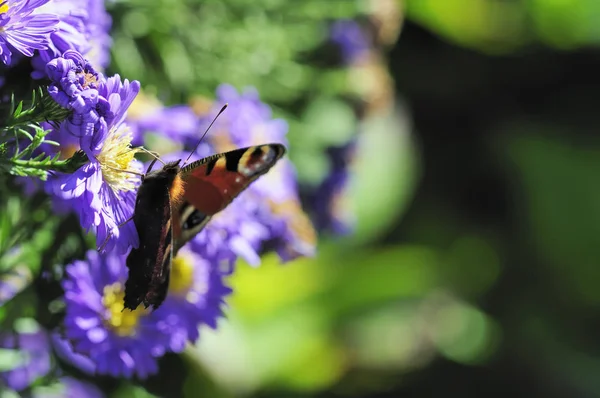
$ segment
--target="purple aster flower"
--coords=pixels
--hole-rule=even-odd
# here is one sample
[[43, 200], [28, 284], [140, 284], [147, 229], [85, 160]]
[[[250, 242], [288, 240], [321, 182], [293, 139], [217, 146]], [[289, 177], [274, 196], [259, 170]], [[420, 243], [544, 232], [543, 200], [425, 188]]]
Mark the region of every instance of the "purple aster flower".
[[51, 97], [64, 108], [72, 108], [74, 102], [78, 101], [78, 97], [84, 90], [93, 89], [97, 90], [98, 86], [105, 83], [105, 79], [103, 75], [95, 70], [91, 63], [85, 59], [81, 54], [75, 51], [67, 51], [64, 55], [48, 62], [45, 66], [46, 75], [53, 82], [48, 86], [48, 91]]
[[93, 157], [100, 151], [104, 140], [110, 129], [121, 124], [125, 118], [127, 110], [139, 92], [140, 86], [138, 81], [130, 82], [126, 79], [122, 81], [119, 75], [106, 79], [99, 73], [77, 52], [69, 50], [61, 57], [50, 61], [46, 67], [46, 72], [52, 83], [48, 89], [49, 93], [55, 101], [65, 108], [74, 111], [69, 117], [61, 123], [61, 129], [74, 135], [81, 139], [80, 145], [89, 157]]
[[[260, 247], [259, 243], [269, 242], [284, 261], [300, 256], [313, 256], [316, 249], [316, 236], [312, 225], [302, 210], [297, 190], [295, 170], [289, 159], [284, 158], [267, 173], [251, 185], [234, 203], [243, 202], [246, 207], [253, 207], [250, 214], [253, 221], [252, 227], [247, 230], [246, 239], [235, 239], [236, 246], [229, 245], [229, 249], [236, 248], [235, 254], [242, 252], [250, 254], [250, 249], [256, 250]], [[219, 109], [226, 101], [229, 105], [227, 110], [215, 123], [217, 132], [209, 137], [212, 144], [220, 152], [235, 148], [272, 142], [286, 144], [287, 124], [282, 119], [272, 119], [271, 109], [259, 99], [256, 89], [248, 89], [240, 95], [231, 85], [221, 85], [217, 90], [217, 105], [214, 109]], [[215, 234], [217, 242], [225, 227], [212, 220], [197, 239], [208, 239], [203, 235]], [[233, 218], [230, 214], [236, 211], [233, 203], [216, 217]], [[236, 228], [238, 224], [232, 223], [229, 229]]]
[[18, 349], [22, 355], [21, 361], [13, 369], [0, 373], [0, 379], [3, 384], [16, 391], [20, 391], [28, 387], [37, 379], [44, 376], [49, 372], [51, 364], [48, 339], [46, 334], [42, 329], [38, 329], [38, 331], [26, 333], [4, 332], [0, 333], [0, 347], [7, 349]]
[[207, 325], [212, 328], [216, 328], [218, 319], [222, 314], [221, 306], [223, 305], [225, 296], [231, 293], [231, 289], [223, 284], [223, 275], [217, 270], [217, 264], [210, 262], [184, 246], [177, 254], [172, 263], [168, 295], [165, 301], [155, 313], [158, 319], [157, 326], [164, 334], [170, 336], [170, 342], [169, 349], [174, 352], [181, 352], [188, 341], [193, 343], [199, 338], [199, 325]]
[[50, 47], [50, 34], [56, 30], [59, 20], [56, 15], [47, 13], [33, 14], [37, 8], [47, 3], [50, 0], [5, 0], [0, 2], [0, 57], [6, 66], [11, 63], [12, 50], [16, 50], [26, 56], [32, 57], [35, 50], [44, 50]]
[[87, 129], [91, 128], [91, 123], [82, 131], [81, 138], [81, 144], [82, 148], [90, 148], [92, 155], [95, 155], [102, 148], [105, 135], [114, 128], [123, 124], [125, 120], [129, 106], [131, 105], [140, 90], [140, 83], [137, 81], [121, 80], [118, 74], [106, 79], [106, 83], [99, 84], [98, 89], [99, 98], [105, 98], [110, 106], [97, 114], [106, 122], [106, 129], [101, 129], [97, 130], [94, 126], [94, 134], [87, 134]]
[[347, 65], [355, 62], [366, 54], [370, 47], [370, 44], [365, 32], [357, 22], [352, 20], [338, 20], [332, 24], [330, 31], [330, 37], [333, 42], [338, 45], [341, 51], [343, 60]]
[[82, 227], [87, 230], [94, 229], [98, 248], [108, 251], [114, 250], [123, 255], [129, 248], [138, 246], [138, 238], [135, 226], [130, 220], [134, 209], [136, 190], [140, 183], [141, 163], [133, 158], [138, 149], [130, 147], [131, 135], [126, 125], [123, 123], [115, 127], [111, 127], [109, 133], [95, 157], [72, 174], [59, 176], [51, 181], [53, 194], [63, 200], [68, 201], [72, 209], [78, 214]]
[[34, 58], [32, 62], [35, 69], [31, 76], [37, 79], [45, 77], [44, 68], [47, 62], [62, 55], [68, 50], [73, 50], [85, 56], [97, 66], [103, 69], [108, 65], [109, 59], [108, 53], [111, 42], [108, 32], [112, 22], [110, 17], [106, 11], [102, 0], [53, 0], [37, 10], [37, 12], [45, 12], [57, 15], [59, 19], [57, 30], [50, 35], [50, 43], [48, 49], [40, 51]]
[[89, 250], [85, 261], [76, 261], [66, 267], [66, 278], [62, 283], [65, 294], [66, 313], [64, 323], [65, 335], [73, 345], [74, 351], [90, 358], [95, 364], [95, 373], [128, 378], [135, 376], [143, 379], [157, 372], [157, 358], [164, 354], [171, 342], [171, 337], [163, 334], [158, 326], [158, 318], [155, 313], [140, 308], [133, 311], [123, 311], [124, 283], [127, 277], [127, 270], [125, 264], [126, 257], [110, 253], [104, 257], [93, 250]]
[[64, 338], [57, 332], [53, 332], [50, 336], [50, 340], [55, 353], [62, 360], [89, 375], [94, 375], [96, 370], [96, 365], [90, 358], [81, 354], [75, 352], [70, 342]]
[[[103, 75], [95, 71], [91, 64], [75, 51], [69, 50], [62, 57], [51, 60], [46, 66], [46, 74], [52, 82], [48, 87], [49, 94], [61, 107], [74, 111], [61, 125], [62, 130], [82, 139], [80, 146], [90, 157], [101, 145], [102, 141], [108, 130], [108, 123], [113, 117], [114, 112], [106, 96], [101, 96], [98, 90], [102, 87], [105, 91], [108, 84]], [[134, 87], [129, 94], [134, 98], [137, 93]], [[139, 91], [139, 82], [136, 89]]]
[[58, 134], [64, 142], [72, 142], [68, 135], [78, 137], [79, 147], [88, 155], [89, 161], [71, 175], [58, 175], [48, 181], [45, 189], [61, 202], [68, 202], [68, 206], [78, 214], [83, 228], [87, 230], [94, 229], [98, 247], [108, 250], [116, 248], [119, 253], [124, 253], [132, 246], [137, 247], [138, 239], [135, 227], [130, 221], [135, 201], [135, 191], [140, 182], [141, 164], [133, 158], [139, 150], [131, 147], [132, 134], [124, 121], [127, 110], [141, 88], [138, 81], [120, 80], [119, 74], [107, 79], [98, 73], [76, 52], [68, 50], [63, 57], [55, 59], [48, 63], [46, 71], [53, 83], [49, 87], [49, 93], [59, 104], [74, 111], [70, 117], [62, 122]]

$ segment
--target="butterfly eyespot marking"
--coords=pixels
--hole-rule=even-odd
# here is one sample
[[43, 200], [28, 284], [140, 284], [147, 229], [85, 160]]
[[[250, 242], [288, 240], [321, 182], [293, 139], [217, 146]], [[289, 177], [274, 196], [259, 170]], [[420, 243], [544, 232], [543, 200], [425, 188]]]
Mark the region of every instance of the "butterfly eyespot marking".
[[249, 150], [244, 153], [239, 160], [237, 171], [245, 177], [250, 178], [255, 175], [261, 173], [272, 161], [276, 157], [276, 153], [269, 145], [257, 146], [253, 150]]

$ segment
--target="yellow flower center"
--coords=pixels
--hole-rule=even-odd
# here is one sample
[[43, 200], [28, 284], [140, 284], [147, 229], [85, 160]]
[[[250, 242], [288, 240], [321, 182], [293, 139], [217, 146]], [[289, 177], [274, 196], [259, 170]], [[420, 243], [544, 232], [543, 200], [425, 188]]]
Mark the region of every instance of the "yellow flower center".
[[193, 274], [194, 272], [194, 265], [191, 258], [182, 253], [173, 258], [170, 280], [169, 287], [169, 292], [171, 293], [185, 296], [189, 291], [193, 284], [194, 280]]
[[125, 124], [121, 124], [118, 128], [112, 128], [109, 133], [97, 158], [101, 166], [102, 173], [104, 179], [113, 190], [116, 193], [120, 191], [129, 191], [134, 190], [139, 180], [139, 171], [134, 168], [132, 164], [135, 154], [140, 150], [137, 148], [131, 148], [130, 144], [132, 139], [131, 133], [129, 129]]
[[4, 13], [8, 12], [9, 8], [8, 4], [6, 2], [3, 4], [0, 3], [0, 14], [3, 13]]
[[83, 75], [84, 77], [84, 82], [82, 86], [83, 88], [87, 88], [90, 87], [90, 86], [93, 82], [95, 87], [97, 82], [97, 78], [94, 74], [88, 73], [82, 73], [79, 75]]
[[107, 319], [104, 320], [106, 326], [113, 330], [116, 335], [123, 336], [131, 336], [135, 334], [139, 318], [147, 314], [147, 310], [140, 307], [133, 311], [123, 310], [124, 306], [124, 289], [122, 284], [117, 282], [104, 288], [102, 302], [104, 306], [108, 311]]

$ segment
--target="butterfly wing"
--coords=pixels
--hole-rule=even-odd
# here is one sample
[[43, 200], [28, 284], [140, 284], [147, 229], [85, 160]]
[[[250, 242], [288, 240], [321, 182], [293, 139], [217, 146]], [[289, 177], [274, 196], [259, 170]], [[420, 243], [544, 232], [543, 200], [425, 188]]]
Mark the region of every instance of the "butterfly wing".
[[170, 268], [173, 255], [173, 243], [172, 214], [170, 192], [179, 169], [177, 166], [149, 173], [145, 178], [138, 191], [133, 221], [138, 232], [140, 245], [132, 250], [127, 258], [127, 266], [129, 270], [129, 275], [125, 285], [124, 307], [133, 310], [142, 302], [147, 309], [150, 305], [155, 309], [159, 307], [166, 297], [169, 283]]
[[238, 195], [259, 177], [267, 172], [287, 152], [282, 144], [266, 144], [264, 145], [248, 147], [214, 155], [192, 163], [181, 170], [185, 188], [181, 205], [174, 212], [177, 220], [176, 227], [176, 250], [182, 246], [194, 236], [202, 230], [211, 217], [226, 207]]

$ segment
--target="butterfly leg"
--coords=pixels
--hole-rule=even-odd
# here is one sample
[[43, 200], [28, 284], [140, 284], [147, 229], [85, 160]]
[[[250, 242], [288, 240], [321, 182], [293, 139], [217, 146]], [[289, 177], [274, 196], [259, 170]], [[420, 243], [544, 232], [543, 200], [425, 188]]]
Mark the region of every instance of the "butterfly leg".
[[[106, 246], [110, 238], [113, 236], [112, 231], [109, 231], [108, 234], [103, 243], [98, 250], [100, 252], [102, 252]], [[118, 225], [117, 224], [117, 228], [120, 228], [127, 223], [132, 220], [133, 220], [133, 214], [132, 216], [123, 222]]]

